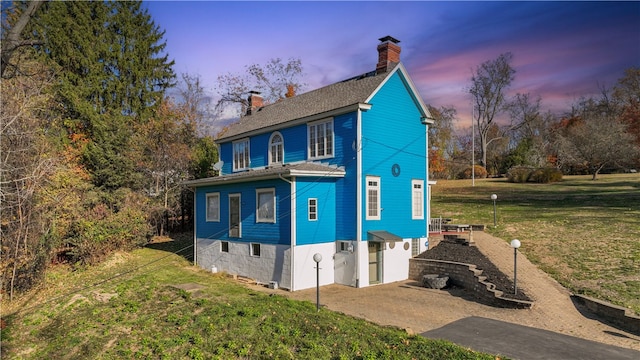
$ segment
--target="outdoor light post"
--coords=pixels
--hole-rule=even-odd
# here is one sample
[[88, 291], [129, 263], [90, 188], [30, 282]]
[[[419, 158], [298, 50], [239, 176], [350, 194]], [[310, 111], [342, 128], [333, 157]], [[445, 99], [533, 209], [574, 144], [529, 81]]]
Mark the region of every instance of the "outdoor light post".
[[494, 229], [497, 225], [496, 214], [496, 204], [497, 196], [496, 194], [492, 194], [491, 196], [491, 200], [493, 200], [493, 205], [494, 213], [493, 211], [494, 225]]
[[317, 283], [316, 290], [316, 295], [317, 311], [319, 311], [320, 307], [320, 303], [319, 282], [319, 269], [320, 271], [319, 264], [322, 259], [322, 255], [318, 253], [317, 253], [313, 255], [313, 259], [316, 263], [316, 277]]
[[517, 249], [521, 246], [521, 242], [517, 239], [513, 239], [510, 243], [510, 247], [514, 248], [514, 294], [517, 294]]

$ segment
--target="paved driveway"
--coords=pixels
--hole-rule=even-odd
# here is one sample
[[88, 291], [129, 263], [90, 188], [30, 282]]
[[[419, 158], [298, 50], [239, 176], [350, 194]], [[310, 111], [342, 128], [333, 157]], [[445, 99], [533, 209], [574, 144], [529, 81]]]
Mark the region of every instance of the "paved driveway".
[[608, 345], [548, 331], [481, 317], [468, 317], [449, 324], [441, 328], [422, 333], [425, 337], [433, 339], [444, 339], [478, 351], [506, 356], [515, 359], [545, 360], [550, 359], [577, 360], [597, 359], [616, 360], [640, 360], [640, 352], [634, 350]]
[[[592, 316], [586, 317], [570, 298], [570, 292], [532, 264], [521, 254], [518, 259], [518, 284], [535, 302], [532, 309], [502, 309], [478, 303], [464, 289], [437, 290], [424, 288], [409, 280], [390, 284], [376, 285], [358, 289], [336, 284], [320, 287], [320, 302], [325, 308], [357, 317], [382, 325], [399, 327], [411, 333], [434, 335], [431, 331], [445, 331], [449, 325], [461, 332], [468, 322], [480, 320], [486, 324], [486, 334], [492, 340], [482, 341], [483, 333], [478, 332], [465, 335], [462, 340], [479, 339], [479, 344], [466, 344], [452, 337], [450, 340], [475, 349], [498, 353], [521, 359], [535, 359], [543, 345], [549, 348], [549, 352], [558, 350], [558, 355], [544, 358], [561, 359], [629, 359], [640, 360], [640, 337], [607, 324]], [[513, 274], [513, 249], [503, 240], [482, 232], [475, 232], [474, 238], [479, 249], [506, 274]], [[527, 342], [518, 345], [516, 350], [526, 351], [526, 355], [508, 352], [508, 348], [502, 349], [502, 339], [512, 339], [511, 332], [521, 334], [520, 339], [535, 338], [539, 346], [527, 347]], [[312, 289], [290, 292], [282, 290], [271, 290], [261, 287], [262, 291], [274, 292], [295, 299], [315, 302], [316, 290]], [[595, 342], [591, 348], [606, 351], [606, 356], [599, 356], [597, 352], [588, 352], [587, 357], [567, 357], [579, 351], [559, 352], [569, 348], [587, 348]], [[496, 344], [496, 349], [486, 349], [478, 346], [486, 346], [488, 343]], [[476, 331], [477, 327], [469, 327], [467, 331]]]

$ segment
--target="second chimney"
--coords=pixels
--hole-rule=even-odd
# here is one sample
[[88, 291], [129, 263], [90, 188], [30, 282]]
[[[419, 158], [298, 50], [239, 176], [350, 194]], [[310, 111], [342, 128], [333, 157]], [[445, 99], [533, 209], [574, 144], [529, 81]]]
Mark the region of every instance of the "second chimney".
[[264, 102], [260, 92], [256, 91], [250, 91], [249, 94], [248, 101], [248, 105], [246, 113], [246, 115], [250, 115], [256, 112], [257, 109], [264, 106]]
[[376, 68], [376, 74], [384, 73], [388, 71], [396, 64], [400, 62], [400, 56], [401, 48], [397, 45], [400, 41], [390, 36], [385, 36], [385, 37], [378, 39], [382, 42], [377, 46], [378, 54], [378, 62]]

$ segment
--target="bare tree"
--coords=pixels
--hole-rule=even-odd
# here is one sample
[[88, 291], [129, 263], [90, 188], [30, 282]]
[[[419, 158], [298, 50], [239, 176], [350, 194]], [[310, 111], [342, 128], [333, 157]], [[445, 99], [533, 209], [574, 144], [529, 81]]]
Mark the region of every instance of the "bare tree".
[[474, 111], [474, 119], [477, 129], [480, 142], [481, 160], [481, 164], [486, 167], [487, 163], [487, 148], [488, 144], [501, 138], [502, 134], [492, 137], [488, 136], [495, 122], [497, 114], [504, 110], [507, 103], [506, 95], [506, 91], [514, 79], [515, 70], [510, 65], [513, 57], [511, 53], [507, 52], [500, 55], [496, 59], [487, 61], [477, 67], [471, 78], [471, 85], [469, 92], [472, 96]]
[[41, 240], [49, 228], [44, 210], [39, 204], [39, 198], [46, 183], [47, 177], [54, 171], [55, 158], [45, 136], [46, 123], [47, 119], [43, 116], [51, 106], [51, 96], [47, 90], [51, 82], [40, 65], [31, 61], [20, 64], [24, 69], [38, 75], [30, 76], [16, 76], [10, 79], [4, 79], [1, 87], [0, 126], [0, 237], [2, 241], [0, 256], [0, 273], [2, 277], [2, 288], [7, 291], [12, 299], [15, 289], [28, 289], [40, 280], [49, 259], [50, 244]]
[[554, 118], [550, 113], [543, 114], [541, 111], [541, 98], [539, 97], [532, 99], [530, 94], [522, 94], [518, 93], [508, 105], [511, 122], [508, 130], [510, 134], [511, 149], [515, 148], [520, 142], [526, 141], [529, 148], [526, 155], [527, 161], [527, 165], [542, 167], [547, 164], [547, 153], [550, 142], [550, 138], [548, 134], [550, 121]]
[[626, 131], [628, 127], [616, 118], [604, 112], [591, 111], [586, 113], [567, 127], [562, 135], [558, 137], [559, 158], [562, 163], [573, 163], [587, 167], [595, 180], [600, 171], [607, 165], [622, 165], [632, 161], [639, 153], [638, 147], [634, 145], [634, 136]]
[[220, 99], [217, 103], [216, 107], [220, 113], [231, 108], [234, 116], [242, 116], [245, 114], [249, 104], [247, 98], [250, 91], [256, 91], [261, 92], [266, 104], [271, 103], [284, 98], [293, 96], [305, 86], [301, 81], [303, 70], [302, 64], [300, 59], [290, 58], [286, 64], [279, 58], [269, 60], [265, 65], [254, 64], [246, 67], [246, 73], [242, 74], [235, 74], [229, 73], [219, 76], [217, 80]]
[[625, 71], [625, 76], [619, 79], [613, 90], [612, 99], [620, 110], [621, 120], [628, 125], [628, 132], [632, 133], [635, 137], [636, 144], [640, 147], [640, 67], [631, 67]]

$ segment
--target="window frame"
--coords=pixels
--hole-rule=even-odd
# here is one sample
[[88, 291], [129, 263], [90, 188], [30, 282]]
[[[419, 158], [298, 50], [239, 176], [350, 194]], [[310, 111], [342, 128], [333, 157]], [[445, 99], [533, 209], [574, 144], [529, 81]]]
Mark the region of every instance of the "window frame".
[[[256, 223], [276, 223], [277, 216], [276, 215], [276, 195], [275, 188], [261, 188], [256, 190], [256, 206], [255, 219]], [[268, 193], [272, 195], [271, 199], [272, 201], [272, 218], [262, 218], [260, 215], [260, 195]]]
[[[420, 220], [425, 218], [424, 213], [424, 181], [420, 179], [413, 179], [411, 182], [411, 205], [412, 219]], [[418, 208], [417, 205], [419, 205], [419, 213], [417, 212]], [[416, 186], [419, 186], [419, 190], [416, 189]], [[416, 203], [416, 200], [419, 200], [419, 204]], [[419, 194], [419, 198], [415, 197]]]
[[221, 246], [220, 251], [222, 253], [229, 253], [229, 242], [224, 240], [220, 242]]
[[[250, 256], [255, 257], [261, 257], [261, 243], [256, 243], [252, 242], [249, 246]], [[256, 250], [257, 248], [257, 252]]]
[[[205, 210], [205, 214], [206, 222], [220, 222], [220, 193], [218, 192], [215, 192], [211, 193], [206, 193]], [[210, 209], [209, 204], [210, 198], [217, 198], [217, 217], [212, 216], [212, 214], [210, 214]]]
[[412, 238], [411, 241], [411, 252], [412, 252], [411, 256], [414, 257], [419, 255], [420, 240], [422, 239], [418, 238]]
[[[245, 138], [232, 142], [233, 167], [233, 171], [237, 171], [246, 170], [250, 168], [250, 138]], [[241, 148], [241, 145], [245, 145], [245, 146]]]
[[[269, 139], [268, 158], [268, 164], [271, 165], [284, 164], [284, 138], [280, 132], [276, 131], [276, 132], [272, 133]], [[274, 143], [274, 138], [279, 135], [280, 141]], [[280, 159], [273, 160], [274, 153]], [[275, 146], [275, 151], [273, 150]]]
[[[365, 208], [366, 220], [381, 220], [381, 213], [382, 209], [381, 204], [381, 178], [378, 176], [365, 176]], [[375, 204], [376, 206], [376, 214], [371, 214], [371, 210], [372, 200], [370, 190], [376, 190]], [[376, 185], [371, 185], [370, 182], [376, 182]]]
[[[318, 221], [318, 199], [316, 198], [308, 198], [308, 221]], [[312, 202], [314, 202], [313, 206]]]
[[[308, 123], [307, 126], [307, 157], [311, 160], [317, 160], [331, 158], [335, 157], [335, 142], [334, 119], [330, 118]], [[321, 139], [318, 135], [318, 130], [321, 128], [324, 134]], [[319, 155], [319, 148], [320, 142], [322, 142], [322, 155]], [[327, 129], [329, 125], [331, 129]]]
[[[229, 232], [229, 238], [242, 238], [242, 197], [241, 193], [229, 193], [228, 196], [228, 216], [229, 224], [228, 222]], [[231, 236], [232, 211], [232, 203], [234, 202], [233, 198], [237, 198], [238, 208], [238, 227], [237, 231], [239, 236]]]

